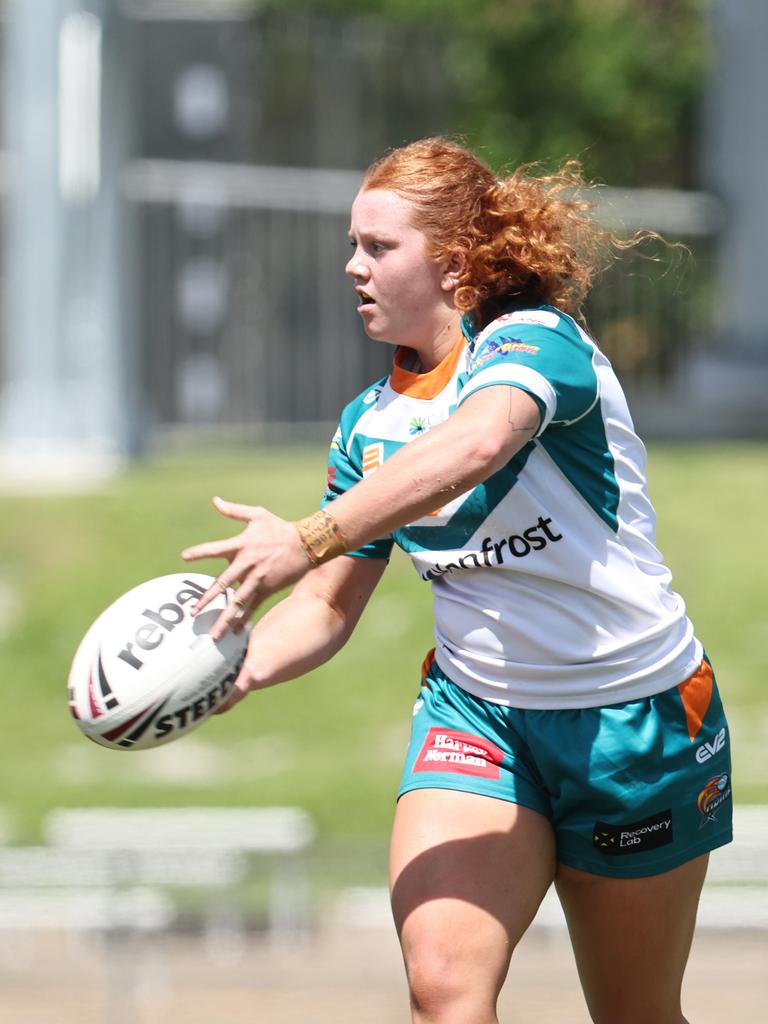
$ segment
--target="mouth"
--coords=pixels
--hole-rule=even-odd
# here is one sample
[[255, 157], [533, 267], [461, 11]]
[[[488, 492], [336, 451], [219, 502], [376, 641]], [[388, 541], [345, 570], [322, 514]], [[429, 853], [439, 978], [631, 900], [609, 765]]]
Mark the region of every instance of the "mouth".
[[373, 304], [374, 300], [368, 293], [363, 290], [358, 289], [358, 296], [359, 300], [358, 304], [358, 308], [367, 307]]

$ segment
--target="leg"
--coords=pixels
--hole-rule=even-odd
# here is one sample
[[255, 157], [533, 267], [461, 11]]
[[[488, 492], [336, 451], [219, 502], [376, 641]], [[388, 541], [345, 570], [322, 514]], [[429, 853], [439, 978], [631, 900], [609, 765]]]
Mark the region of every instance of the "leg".
[[579, 871], [561, 865], [556, 876], [556, 887], [565, 912], [582, 984], [592, 1020], [597, 1024], [684, 1024], [680, 1001], [682, 980], [692, 940], [699, 897], [708, 861], [706, 854], [660, 875], [627, 879], [609, 878]]
[[424, 789], [405, 793], [398, 803], [392, 839], [390, 875], [393, 912], [405, 959], [414, 1024], [496, 1024], [496, 1001], [507, 972], [512, 951], [532, 919], [553, 878], [555, 867], [554, 840], [549, 820], [535, 811], [506, 801], [459, 791]]

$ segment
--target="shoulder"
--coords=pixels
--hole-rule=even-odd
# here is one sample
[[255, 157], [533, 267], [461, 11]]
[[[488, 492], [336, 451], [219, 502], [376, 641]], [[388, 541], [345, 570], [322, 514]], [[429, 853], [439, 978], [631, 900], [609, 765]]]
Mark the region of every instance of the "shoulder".
[[340, 416], [339, 429], [341, 436], [349, 436], [355, 429], [363, 417], [374, 409], [380, 398], [389, 378], [385, 376], [367, 387], [345, 406]]
[[551, 306], [543, 306], [526, 309], [511, 310], [502, 314], [477, 333], [471, 342], [473, 369], [494, 358], [534, 357], [552, 355], [558, 351], [578, 349], [590, 358], [595, 348], [594, 343], [571, 316]]
[[527, 390], [542, 403], [545, 410], [542, 430], [550, 421], [570, 421], [584, 414], [596, 400], [599, 386], [595, 365], [596, 345], [571, 316], [550, 305], [524, 309], [509, 310], [487, 325], [470, 341], [469, 376], [461, 398], [482, 387], [502, 383], [512, 384]]

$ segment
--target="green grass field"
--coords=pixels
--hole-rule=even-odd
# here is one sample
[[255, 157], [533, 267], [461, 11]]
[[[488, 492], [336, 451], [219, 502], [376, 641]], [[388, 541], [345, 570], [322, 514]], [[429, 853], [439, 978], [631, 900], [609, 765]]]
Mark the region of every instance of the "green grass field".
[[[349, 646], [331, 663], [309, 677], [253, 696], [233, 714], [214, 719], [193, 736], [155, 751], [126, 753], [103, 750], [81, 737], [66, 708], [66, 679], [72, 655], [85, 628], [113, 598], [144, 578], [185, 569], [177, 554], [185, 545], [234, 533], [233, 525], [219, 518], [209, 503], [213, 493], [296, 517], [316, 507], [324, 482], [325, 449], [280, 447], [149, 460], [93, 494], [50, 498], [0, 497], [0, 653], [5, 699], [0, 768], [4, 785], [1, 800], [17, 840], [35, 840], [44, 812], [57, 805], [298, 804], [313, 813], [325, 840], [382, 837], [388, 830], [421, 659], [431, 644], [430, 593], [403, 556], [396, 556]], [[737, 799], [748, 802], [768, 802], [764, 752], [768, 735], [768, 619], [765, 593], [768, 490], [768, 444], [653, 447], [650, 452], [650, 486], [659, 516], [659, 540], [700, 635], [714, 660], [732, 724]], [[199, 563], [203, 571], [216, 571], [222, 563]]]

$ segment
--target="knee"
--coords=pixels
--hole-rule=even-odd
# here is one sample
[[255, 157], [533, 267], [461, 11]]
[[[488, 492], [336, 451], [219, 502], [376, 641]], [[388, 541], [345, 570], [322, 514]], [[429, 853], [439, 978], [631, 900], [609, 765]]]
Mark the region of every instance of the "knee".
[[437, 948], [428, 948], [406, 958], [406, 969], [414, 1020], [421, 1024], [465, 1024], [469, 1021], [495, 1021], [495, 1001], [497, 993], [491, 990], [487, 979], [477, 974], [461, 959], [448, 950]]
[[424, 1024], [447, 1024], [461, 1020], [461, 1015], [465, 1013], [469, 986], [464, 981], [461, 971], [456, 969], [450, 958], [432, 953], [414, 959], [406, 965], [411, 1003], [414, 1013], [414, 1020]]

